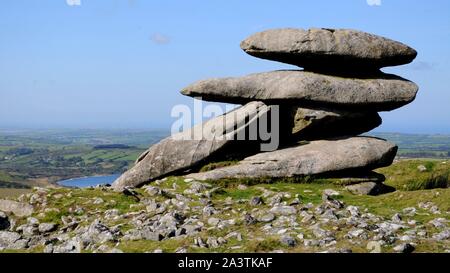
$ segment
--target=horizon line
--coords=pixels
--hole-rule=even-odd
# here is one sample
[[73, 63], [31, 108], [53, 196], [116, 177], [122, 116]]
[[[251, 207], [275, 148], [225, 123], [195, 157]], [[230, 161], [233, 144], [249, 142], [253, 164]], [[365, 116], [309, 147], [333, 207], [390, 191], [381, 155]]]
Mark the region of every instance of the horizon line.
[[[124, 131], [124, 130], [145, 132], [156, 131], [160, 132], [165, 131], [170, 132], [170, 128], [152, 127], [110, 127], [71, 127], [45, 127], [37, 128], [22, 126], [24, 127], [12, 127], [6, 126], [4, 127], [0, 126], [0, 133], [4, 133], [6, 131], [34, 131], [38, 132], [53, 131]], [[392, 134], [415, 135], [439, 135], [450, 136], [450, 132], [404, 132], [400, 131], [376, 130], [376, 129], [359, 135], [361, 136], [373, 133], [376, 134]]]

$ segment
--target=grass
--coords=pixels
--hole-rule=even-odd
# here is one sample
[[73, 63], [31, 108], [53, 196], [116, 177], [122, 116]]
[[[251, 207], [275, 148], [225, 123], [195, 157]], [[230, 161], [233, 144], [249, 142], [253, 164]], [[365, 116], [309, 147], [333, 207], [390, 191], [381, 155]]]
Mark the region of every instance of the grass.
[[236, 188], [235, 189], [226, 188], [224, 191], [219, 194], [225, 198], [227, 197], [231, 197], [234, 200], [245, 199], [249, 199], [253, 196], [256, 196], [260, 194], [260, 191], [253, 188], [246, 189], [242, 190], [240, 190]]
[[[400, 191], [378, 196], [358, 196], [343, 192], [342, 201], [343, 199], [347, 205], [353, 205], [365, 208], [370, 212], [378, 215], [390, 218], [394, 213], [401, 211], [405, 208], [410, 207], [415, 207], [419, 213], [415, 219], [423, 222], [428, 221], [437, 217], [436, 215], [432, 215], [418, 208], [418, 203], [430, 201], [437, 205], [442, 212], [450, 211], [450, 189], [434, 189], [432, 190], [408, 191]], [[450, 219], [449, 214], [443, 214], [442, 217]]]
[[224, 178], [216, 181], [210, 180], [206, 180], [206, 182], [219, 186], [232, 188], [241, 185], [246, 185], [248, 186], [262, 184], [272, 184], [280, 182], [293, 183], [293, 184], [300, 183], [300, 184], [311, 183], [313, 182], [317, 184], [334, 181], [333, 179], [329, 180], [330, 179], [316, 179], [310, 176], [306, 176], [302, 177], [299, 176], [295, 177], [280, 178], [268, 177], [246, 178]]
[[17, 197], [22, 194], [25, 194], [31, 192], [31, 189], [23, 189], [5, 188], [0, 188], [0, 198], [10, 198]]
[[[43, 252], [45, 247], [42, 245], [43, 246], [38, 246], [34, 248], [27, 249], [26, 253], [41, 253]], [[22, 250], [7, 249], [9, 250], [4, 250], [0, 251], [0, 253], [12, 253], [10, 254], [19, 253], [24, 253], [24, 251]]]
[[161, 241], [151, 241], [147, 240], [131, 241], [124, 241], [120, 243], [117, 247], [123, 251], [129, 253], [133, 253], [152, 252], [157, 249], [161, 249], [165, 252], [175, 252], [176, 249], [180, 247], [189, 247], [189, 245], [193, 243], [191, 240], [174, 238]]
[[231, 161], [225, 161], [215, 162], [209, 163], [202, 167], [201, 167], [199, 171], [202, 172], [210, 171], [215, 169], [238, 164], [239, 161], [235, 160]]
[[[70, 215], [70, 211], [74, 211], [76, 208], [80, 207], [84, 210], [83, 214], [88, 213], [102, 213], [109, 209], [118, 209], [120, 213], [131, 212], [130, 205], [139, 203], [132, 197], [121, 194], [118, 194], [114, 192], [105, 192], [98, 189], [67, 189], [63, 188], [61, 189], [55, 189], [51, 191], [51, 194], [47, 201], [46, 207], [58, 209], [55, 211], [51, 211], [47, 212], [43, 215], [39, 214], [34, 215], [42, 222], [53, 222], [61, 225], [61, 216]], [[104, 201], [100, 204], [93, 204], [92, 201], [96, 198], [100, 198]]]
[[[394, 187], [398, 190], [411, 191], [438, 188], [446, 188], [449, 186], [450, 176], [450, 162], [444, 162], [437, 160], [402, 160], [388, 167], [379, 169], [378, 171], [386, 176], [386, 184]], [[417, 168], [421, 165], [426, 166], [426, 171], [422, 172]]]

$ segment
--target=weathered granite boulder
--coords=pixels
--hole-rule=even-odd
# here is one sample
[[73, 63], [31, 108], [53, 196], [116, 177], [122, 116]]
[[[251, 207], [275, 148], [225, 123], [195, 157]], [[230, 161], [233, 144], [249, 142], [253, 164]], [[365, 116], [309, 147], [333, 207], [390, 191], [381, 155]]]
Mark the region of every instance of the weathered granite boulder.
[[418, 90], [418, 86], [412, 82], [397, 76], [381, 73], [367, 77], [349, 77], [333, 76], [297, 70], [284, 70], [253, 74], [242, 77], [219, 78], [200, 81], [188, 86], [180, 92], [185, 95], [195, 97], [200, 97], [204, 100], [242, 104], [255, 100], [263, 101], [267, 104], [293, 104], [306, 107], [317, 106], [330, 107], [347, 110], [356, 109], [367, 111], [389, 111], [405, 105], [413, 101]]
[[243, 160], [236, 165], [225, 167], [202, 173], [196, 173], [187, 175], [187, 177], [199, 180], [216, 180], [226, 178], [287, 177], [317, 175], [344, 172], [370, 170], [381, 167], [388, 166], [392, 163], [397, 151], [397, 146], [391, 143], [381, 139], [368, 137], [353, 137], [345, 139], [313, 141], [307, 144], [301, 145], [295, 147], [282, 149], [271, 152], [261, 153], [247, 158]]
[[353, 194], [358, 195], [378, 195], [390, 192], [395, 191], [395, 188], [386, 185], [382, 183], [372, 182], [362, 182], [364, 183], [360, 183], [346, 186], [345, 189], [347, 190]]
[[290, 135], [290, 138], [294, 140], [315, 140], [340, 137], [345, 136], [355, 136], [369, 131], [381, 125], [382, 120], [377, 112], [360, 112], [320, 108], [293, 107], [285, 110], [281, 107], [280, 127], [282, 132], [286, 135]]
[[15, 232], [4, 231], [0, 231], [0, 250], [7, 249], [22, 249], [26, 248], [28, 241], [24, 239], [21, 239], [21, 235]]
[[0, 211], [2, 211], [8, 213], [12, 213], [17, 216], [20, 217], [25, 217], [30, 216], [33, 212], [33, 206], [32, 206], [28, 204], [15, 201], [11, 200], [6, 200], [0, 199]]
[[344, 174], [340, 176], [335, 176], [332, 178], [336, 178], [336, 184], [344, 185], [344, 186], [360, 184], [361, 183], [371, 182], [378, 183], [383, 183], [386, 179], [386, 177], [382, 174], [372, 171], [357, 173], [352, 173], [348, 175]]
[[[112, 187], [117, 190], [121, 190], [125, 187], [136, 187], [164, 176], [192, 168], [206, 162], [224, 149], [228, 152], [229, 146], [243, 141], [235, 140], [240, 138], [241, 134], [245, 135], [251, 127], [256, 126], [258, 119], [269, 112], [270, 108], [261, 102], [252, 102], [226, 114], [212, 119], [183, 132], [171, 136], [152, 146], [138, 158], [137, 163], [129, 170], [123, 174], [113, 183]], [[246, 151], [247, 152], [252, 151], [250, 145]]]
[[399, 42], [395, 41], [379, 36], [360, 31], [348, 29], [337, 29], [313, 28], [308, 30], [288, 28], [268, 30], [254, 34], [241, 42], [241, 47], [246, 53], [259, 58], [277, 61], [295, 65], [309, 69], [321, 71], [332, 70], [352, 70], [356, 72], [362, 69], [377, 69], [388, 66], [392, 66], [406, 64], [412, 62], [418, 53], [412, 48]]

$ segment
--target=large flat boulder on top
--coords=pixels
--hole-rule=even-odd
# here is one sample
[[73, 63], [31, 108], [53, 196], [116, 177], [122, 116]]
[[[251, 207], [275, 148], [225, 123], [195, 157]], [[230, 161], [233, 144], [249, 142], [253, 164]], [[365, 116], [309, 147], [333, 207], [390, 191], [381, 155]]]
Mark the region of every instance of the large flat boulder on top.
[[270, 108], [263, 103], [259, 102], [251, 102], [246, 105], [225, 114], [212, 119], [183, 132], [175, 134], [167, 138], [152, 146], [139, 157], [135, 165], [129, 170], [120, 176], [112, 185], [115, 190], [121, 190], [125, 187], [137, 187], [156, 179], [192, 168], [206, 162], [219, 153], [228, 153], [230, 144], [245, 142], [239, 140], [241, 136], [248, 133], [249, 128], [255, 126], [261, 116], [265, 115], [269, 112]]
[[418, 54], [413, 48], [399, 42], [379, 36], [360, 31], [348, 29], [336, 29], [314, 28], [306, 30], [302, 29], [285, 28], [268, 30], [254, 34], [241, 42], [241, 48], [247, 53], [256, 57], [291, 64], [309, 69], [320, 70], [346, 70], [369, 69], [377, 69], [388, 66], [402, 65], [412, 62]]
[[188, 96], [200, 98], [207, 101], [212, 101], [243, 104], [255, 100], [262, 101], [268, 104], [292, 104], [310, 107], [315, 106], [345, 109], [364, 109], [364, 111], [389, 111], [400, 107], [413, 101], [418, 90], [418, 86], [412, 82], [397, 76], [381, 73], [377, 73], [372, 76], [356, 78], [327, 75], [298, 70], [284, 70], [252, 74], [242, 77], [217, 78], [199, 81], [184, 88], [181, 93]]
[[187, 177], [199, 180], [216, 180], [226, 178], [247, 178], [286, 177], [320, 175], [328, 175], [334, 173], [344, 172], [348, 173], [352, 171], [359, 172], [366, 170], [372, 170], [381, 167], [389, 166], [392, 163], [397, 151], [397, 146], [382, 139], [367, 137], [354, 137], [338, 140], [326, 140], [314, 141], [301, 145], [295, 147], [282, 149], [271, 152], [260, 153], [244, 159], [236, 165], [225, 167], [202, 173], [195, 173], [187, 175]]

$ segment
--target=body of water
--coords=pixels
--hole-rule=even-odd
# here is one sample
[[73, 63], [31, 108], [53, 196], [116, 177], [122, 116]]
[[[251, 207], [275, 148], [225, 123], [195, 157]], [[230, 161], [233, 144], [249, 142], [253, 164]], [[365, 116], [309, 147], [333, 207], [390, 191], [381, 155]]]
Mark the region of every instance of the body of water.
[[112, 184], [120, 175], [121, 174], [116, 174], [114, 175], [100, 176], [84, 177], [71, 179], [60, 181], [57, 183], [62, 186], [71, 187], [84, 188], [94, 186], [108, 184]]

